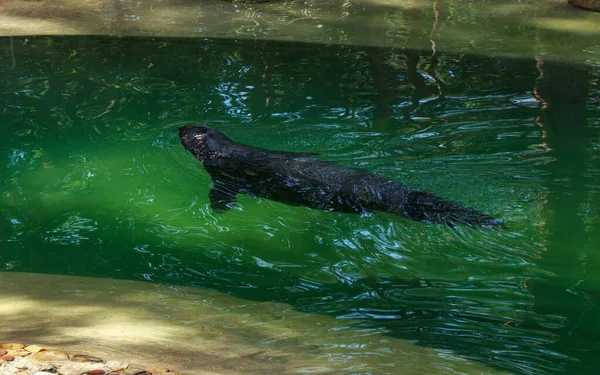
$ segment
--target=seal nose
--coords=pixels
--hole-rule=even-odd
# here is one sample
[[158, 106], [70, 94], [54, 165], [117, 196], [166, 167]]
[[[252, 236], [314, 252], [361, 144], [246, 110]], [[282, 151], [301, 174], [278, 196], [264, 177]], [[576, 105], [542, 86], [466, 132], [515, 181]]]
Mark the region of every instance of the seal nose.
[[188, 130], [194, 125], [184, 125], [179, 128], [179, 134], [180, 138], [183, 138], [188, 132]]
[[189, 124], [187, 125], [181, 126], [179, 129], [179, 137], [181, 141], [185, 144], [194, 140], [197, 134], [201, 134], [203, 133], [200, 126], [199, 126], [195, 124]]
[[181, 142], [184, 147], [189, 150], [191, 146], [194, 135], [196, 133], [193, 129], [194, 125], [186, 125], [180, 127], [178, 133]]
[[212, 129], [204, 125], [198, 124], [186, 124], [188, 125], [181, 126], [179, 129], [179, 133], [180, 137], [186, 135], [190, 136], [194, 136], [196, 134], [204, 134], [211, 130]]
[[183, 146], [189, 150], [195, 147], [204, 145], [207, 141], [207, 135], [212, 129], [200, 124], [189, 124], [179, 127], [179, 137]]

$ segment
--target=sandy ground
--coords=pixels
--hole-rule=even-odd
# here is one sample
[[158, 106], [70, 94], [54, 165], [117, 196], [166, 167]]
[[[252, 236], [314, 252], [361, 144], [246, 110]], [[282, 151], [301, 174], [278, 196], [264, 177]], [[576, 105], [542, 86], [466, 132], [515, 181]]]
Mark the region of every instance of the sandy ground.
[[343, 374], [352, 369], [365, 372], [387, 361], [394, 364], [391, 371], [398, 374], [434, 374], [452, 371], [457, 373], [498, 374], [495, 370], [455, 357], [451, 354], [417, 346], [409, 342], [372, 332], [345, 327], [347, 323], [325, 315], [298, 313], [285, 304], [250, 302], [218, 293], [192, 288], [159, 286], [147, 283], [63, 276], [16, 273], [0, 273], [0, 342], [19, 342], [29, 345], [33, 344], [70, 353], [81, 353], [109, 360], [115, 360], [143, 367], [161, 366], [187, 374]]

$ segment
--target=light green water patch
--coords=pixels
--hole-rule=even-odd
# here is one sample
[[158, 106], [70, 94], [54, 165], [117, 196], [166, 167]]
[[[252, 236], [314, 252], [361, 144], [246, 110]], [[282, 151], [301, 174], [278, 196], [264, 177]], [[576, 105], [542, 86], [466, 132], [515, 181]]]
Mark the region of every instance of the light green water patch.
[[[567, 64], [544, 58], [506, 58], [444, 53], [433, 56], [427, 51], [312, 44], [165, 38], [27, 37], [0, 38], [0, 123], [0, 270], [7, 272], [65, 275], [152, 282], [161, 288], [210, 290], [242, 300], [252, 313], [275, 302], [313, 321], [336, 321], [313, 335], [330, 344], [336, 329], [373, 332], [381, 352], [390, 340], [409, 340], [425, 349], [515, 373], [544, 375], [557, 369], [582, 374], [598, 368], [597, 350], [599, 329], [597, 316], [599, 215], [597, 210], [600, 191], [598, 81], [597, 63]], [[197, 160], [182, 148], [177, 136], [177, 126], [194, 122], [208, 123], [236, 141], [274, 150], [320, 153], [316, 158], [367, 170], [485, 211], [505, 221], [506, 227], [495, 230], [426, 224], [380, 213], [357, 215], [315, 210], [242, 195], [239, 206], [221, 215], [210, 210], [208, 196], [211, 180]], [[385, 362], [394, 370], [407, 364], [404, 356], [385, 355]], [[368, 355], [360, 372], [374, 365]], [[442, 374], [456, 371], [433, 368]], [[415, 364], [414, 372], [427, 372]]]
[[[136, 275], [153, 280], [164, 272], [178, 280], [172, 273], [187, 257], [217, 260], [223, 258], [269, 270], [276, 270], [330, 284], [336, 284], [339, 271], [349, 280], [371, 277], [439, 277], [440, 273], [449, 276], [458, 261], [466, 273], [476, 272], [482, 262], [494, 269], [494, 260], [503, 257], [499, 269], [528, 263], [523, 257], [530, 258], [536, 247], [518, 246], [512, 256], [495, 249], [493, 243], [507, 240], [505, 233], [465, 228], [449, 228], [437, 225], [425, 225], [392, 215], [376, 214], [369, 216], [319, 211], [247, 196], [239, 196], [239, 206], [225, 214], [215, 214], [209, 207], [208, 192], [213, 183], [200, 164], [184, 150], [176, 136], [175, 127], [170, 127], [158, 134], [151, 129], [146, 140], [112, 141], [73, 137], [71, 146], [52, 157], [38, 148], [23, 155], [31, 163], [8, 182], [9, 189], [4, 195], [4, 206], [27, 217], [39, 219], [43, 241], [59, 251], [76, 251], [79, 246], [95, 248], [95, 243], [111, 253], [117, 250], [106, 248], [101, 238], [106, 235], [126, 241], [133, 235], [135, 242], [117, 251], [123, 256], [152, 253], [147, 249], [165, 246], [167, 250], [151, 256], [159, 270]], [[535, 211], [514, 215], [498, 207], [514, 205], [515, 194], [483, 192], [491, 184], [486, 176], [474, 182], [468, 161], [463, 165], [441, 166], [449, 162], [441, 158], [430, 166], [408, 160], [402, 162], [402, 170], [387, 162], [380, 171], [406, 180], [399, 172], [427, 170], [427, 175], [416, 172], [408, 181], [417, 187], [440, 192], [492, 212], [501, 212], [504, 220], [511, 224], [525, 216], [530, 220], [538, 215]], [[454, 243], [466, 244], [470, 252], [468, 261], [460, 261], [458, 253], [448, 257], [436, 251]], [[113, 271], [131, 277], [128, 265], [113, 264]], [[445, 177], [450, 167], [465, 180]], [[447, 259], [434, 264], [428, 264], [426, 258], [441, 256]], [[270, 139], [257, 129], [254, 136], [256, 140]], [[525, 200], [531, 192], [525, 189], [518, 194]], [[492, 207], [482, 203], [491, 201], [490, 193], [496, 196]], [[451, 182], [455, 194], [448, 192], [447, 185]], [[270, 286], [273, 280], [261, 280]], [[103, 257], [100, 252], [90, 259]], [[474, 196], [473, 189], [481, 191]]]

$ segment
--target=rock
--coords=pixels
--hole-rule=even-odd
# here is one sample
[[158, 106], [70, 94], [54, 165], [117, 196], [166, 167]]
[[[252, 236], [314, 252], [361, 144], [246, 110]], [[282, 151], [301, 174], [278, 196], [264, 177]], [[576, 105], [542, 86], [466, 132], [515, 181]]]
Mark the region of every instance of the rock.
[[65, 361], [69, 360], [69, 356], [66, 353], [58, 351], [46, 350], [48, 351], [41, 351], [33, 355], [33, 358], [39, 361]]
[[14, 357], [10, 355], [7, 354], [0, 357], [0, 358], [4, 360], [5, 361], [10, 362], [14, 361]]
[[[16, 369], [12, 369], [9, 367], [5, 368], [0, 368], [2, 375], [18, 375], [16, 371], [17, 371]], [[19, 375], [21, 375], [20, 373]]]
[[94, 369], [96, 370], [92, 370], [85, 373], [87, 375], [104, 375], [107, 373], [104, 370], [100, 369]]
[[78, 363], [62, 362], [58, 369], [58, 373], [62, 375], [80, 375], [84, 374], [87, 370], [90, 370], [90, 368], [85, 366], [82, 366], [82, 364]]
[[86, 374], [90, 371], [98, 369], [100, 367], [99, 364], [90, 362], [60, 362], [59, 368], [58, 369], [60, 374], [65, 375], [79, 375]]
[[17, 350], [24, 349], [25, 347], [25, 345], [18, 343], [7, 343], [3, 344], [0, 344], [0, 348], [4, 349], [13, 350]]
[[32, 375], [56, 375], [56, 373], [54, 373], [43, 371], [39, 371], [37, 372], [36, 372]]
[[153, 366], [146, 371], [150, 373], [153, 375], [160, 375], [165, 374], [170, 372], [170, 370], [166, 368], [158, 366]]
[[8, 352], [5, 350], [4, 349], [0, 349], [0, 356], [6, 355]]
[[11, 366], [7, 363], [5, 361], [0, 367], [0, 374], [5, 375], [21, 375], [24, 374], [17, 369]]
[[128, 368], [122, 371], [124, 375], [143, 375], [147, 374], [145, 370], [143, 368], [133, 365], [129, 366], [128, 367]]
[[21, 357], [17, 357], [13, 360], [12, 365], [16, 368], [22, 370], [28, 370], [32, 368], [33, 368], [33, 364], [29, 361]]
[[100, 358], [82, 354], [77, 354], [71, 357], [71, 361], [80, 362], [86, 362], [101, 363], [105, 361], [101, 359]]
[[45, 351], [46, 349], [43, 347], [42, 347], [35, 345], [31, 345], [24, 348], [24, 349], [29, 352], [34, 354], [41, 351]]
[[23, 349], [19, 350], [15, 350], [11, 351], [11, 355], [21, 357], [25, 357], [31, 355], [31, 352], [30, 352], [26, 350]]
[[113, 360], [108, 360], [110, 361], [105, 362], [105, 365], [111, 369], [112, 371], [116, 371], [126, 369], [129, 367], [129, 364]]
[[42, 363], [34, 366], [32, 370], [34, 372], [43, 372], [54, 373], [54, 374], [58, 373], [58, 371], [54, 365], [47, 363]]

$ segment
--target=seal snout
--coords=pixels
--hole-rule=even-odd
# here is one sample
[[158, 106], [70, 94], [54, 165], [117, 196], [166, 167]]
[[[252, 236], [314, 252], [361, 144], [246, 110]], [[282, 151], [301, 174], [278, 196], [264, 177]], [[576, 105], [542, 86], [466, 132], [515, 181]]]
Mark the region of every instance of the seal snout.
[[192, 125], [185, 125], [180, 127], [179, 126], [178, 133], [180, 138], [183, 138], [188, 131]]
[[203, 125], [195, 124], [189, 124], [179, 127], [179, 137], [183, 145], [188, 149], [194, 144], [204, 141], [205, 137], [204, 135], [211, 129]]
[[195, 124], [189, 124], [187, 125], [181, 126], [179, 129], [179, 136], [183, 141], [183, 139], [191, 136], [192, 137], [197, 134], [200, 133], [205, 133], [206, 131], [206, 127], [201, 125]]

